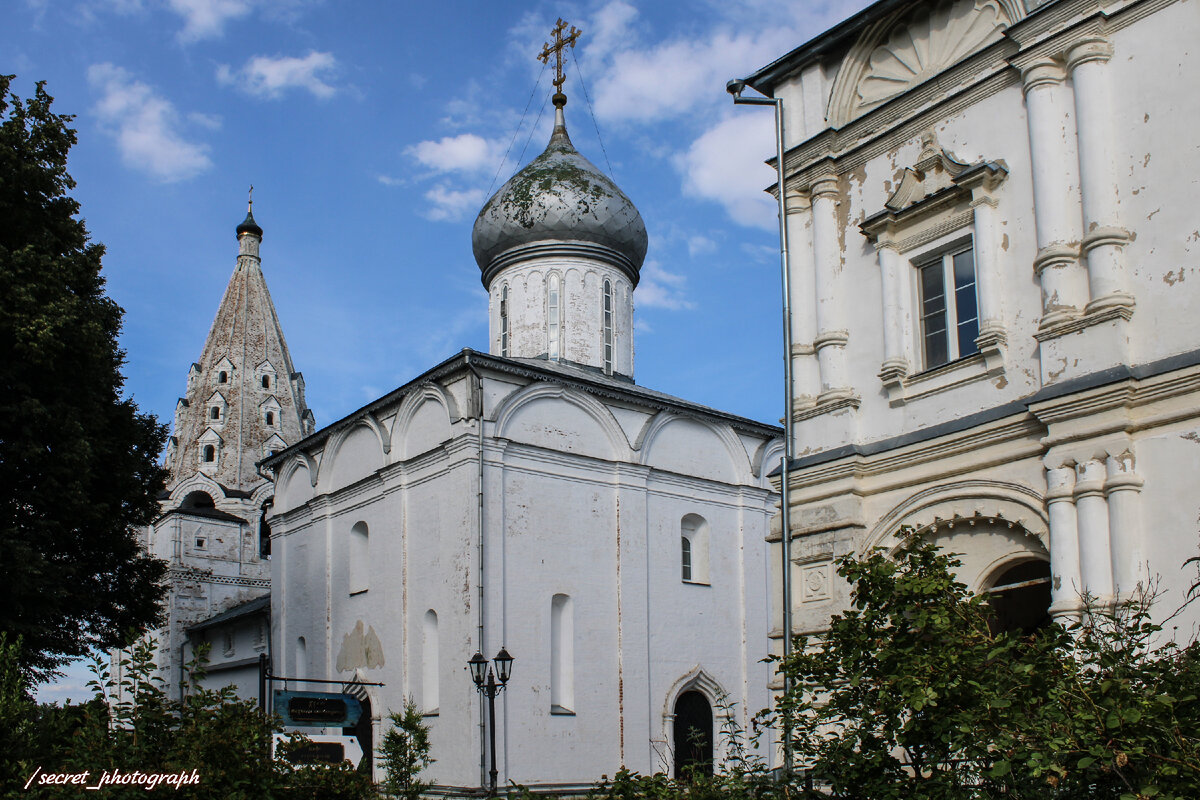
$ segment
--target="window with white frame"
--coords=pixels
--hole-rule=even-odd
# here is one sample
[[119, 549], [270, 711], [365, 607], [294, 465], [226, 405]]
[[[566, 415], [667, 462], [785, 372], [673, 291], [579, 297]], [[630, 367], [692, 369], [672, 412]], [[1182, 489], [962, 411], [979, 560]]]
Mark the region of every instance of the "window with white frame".
[[680, 552], [681, 580], [686, 583], [709, 584], [709, 523], [702, 516], [695, 514], [687, 514], [680, 520]]
[[561, 310], [561, 287], [560, 276], [556, 273], [552, 273], [549, 277], [547, 291], [548, 347], [548, 355], [550, 360], [558, 360], [560, 356]]
[[930, 369], [976, 353], [978, 349], [975, 341], [979, 334], [979, 322], [973, 247], [969, 240], [925, 259], [914, 260], [920, 300], [921, 329], [920, 334], [923, 369]]

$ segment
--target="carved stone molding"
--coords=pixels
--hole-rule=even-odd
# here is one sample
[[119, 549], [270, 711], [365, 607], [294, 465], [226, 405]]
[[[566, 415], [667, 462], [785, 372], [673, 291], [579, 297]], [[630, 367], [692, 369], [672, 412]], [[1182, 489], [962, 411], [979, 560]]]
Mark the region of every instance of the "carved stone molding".
[[1012, 0], [977, 0], [973, 3], [941, 0], [925, 4], [868, 29], [852, 49], [837, 76], [826, 115], [834, 127], [839, 127], [922, 84], [973, 53], [999, 40], [1008, 26], [1023, 16], [1021, 4]]

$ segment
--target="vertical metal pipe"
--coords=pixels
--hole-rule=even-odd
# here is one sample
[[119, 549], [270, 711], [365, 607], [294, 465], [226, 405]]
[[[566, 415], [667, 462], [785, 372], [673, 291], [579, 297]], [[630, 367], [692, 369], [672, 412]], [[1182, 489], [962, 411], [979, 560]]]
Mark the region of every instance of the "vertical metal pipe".
[[[792, 336], [790, 295], [789, 250], [786, 216], [785, 148], [782, 98], [744, 98], [740, 96], [742, 81], [735, 87], [732, 81], [729, 89], [734, 93], [734, 104], [772, 105], [775, 116], [777, 191], [783, 311], [783, 329], [785, 412], [784, 416], [785, 448], [781, 463], [781, 587], [783, 642], [783, 655], [785, 660], [790, 656], [792, 628], [791, 620], [789, 470], [794, 451]], [[787, 775], [791, 770], [790, 723], [784, 720], [784, 771]], [[785, 695], [790, 689], [790, 682], [785, 673], [784, 680]]]

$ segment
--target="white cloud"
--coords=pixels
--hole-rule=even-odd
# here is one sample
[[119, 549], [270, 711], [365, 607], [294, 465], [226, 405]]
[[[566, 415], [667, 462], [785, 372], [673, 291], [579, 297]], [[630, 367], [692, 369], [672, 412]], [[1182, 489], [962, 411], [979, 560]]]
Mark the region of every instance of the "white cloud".
[[712, 239], [702, 235], [694, 235], [688, 238], [687, 243], [688, 252], [691, 257], [715, 252], [717, 245]]
[[276, 57], [254, 56], [239, 70], [235, 72], [226, 65], [219, 65], [217, 72], [218, 81], [225, 84], [235, 84], [246, 93], [262, 97], [279, 98], [287, 89], [302, 89], [321, 99], [332, 97], [338, 90], [328, 82], [337, 70], [337, 61], [331, 53], [312, 51], [303, 58], [283, 56]]
[[423, 141], [406, 149], [405, 153], [422, 165], [440, 172], [472, 172], [482, 169], [495, 169], [502, 154], [502, 142], [486, 139], [471, 132], [434, 141]]
[[378, 174], [375, 179], [382, 185], [390, 187], [402, 186], [407, 182], [398, 178], [384, 174]]
[[456, 190], [451, 188], [444, 184], [440, 184], [426, 192], [425, 198], [431, 205], [422, 215], [433, 221], [454, 221], [461, 220], [467, 213], [475, 213], [481, 207], [484, 200], [484, 191], [480, 189]]
[[128, 166], [146, 171], [161, 181], [171, 182], [190, 178], [212, 167], [208, 145], [187, 141], [180, 130], [181, 118], [175, 107], [146, 84], [133, 78], [127, 71], [110, 63], [101, 63], [88, 68], [88, 81], [103, 94], [93, 109], [100, 122], [101, 129], [116, 140], [123, 162]]
[[683, 174], [685, 192], [722, 204], [734, 221], [742, 225], [772, 230], [778, 226], [776, 202], [762, 190], [775, 182], [775, 172], [763, 162], [763, 156], [774, 151], [773, 118], [768, 109], [767, 113], [746, 113], [729, 116], [701, 135], [675, 163]]
[[181, 41], [190, 42], [219, 36], [223, 33], [226, 22], [245, 16], [251, 11], [251, 3], [247, 0], [168, 0], [169, 9], [184, 19], [184, 27], [178, 35]]
[[635, 297], [638, 306], [644, 308], [660, 308], [675, 310], [693, 309], [695, 305], [685, 297], [686, 278], [682, 275], [669, 272], [663, 268], [656, 260], [646, 261], [640, 272], [640, 278]]

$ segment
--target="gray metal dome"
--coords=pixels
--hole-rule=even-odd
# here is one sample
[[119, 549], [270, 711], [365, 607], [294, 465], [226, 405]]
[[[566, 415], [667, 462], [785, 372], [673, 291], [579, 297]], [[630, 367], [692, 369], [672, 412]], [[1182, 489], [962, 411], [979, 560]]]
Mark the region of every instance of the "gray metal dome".
[[520, 260], [540, 255], [567, 254], [595, 258], [610, 263], [625, 271], [635, 286], [647, 251], [647, 233], [639, 211], [618, 187], [574, 148], [567, 133], [561, 107], [556, 109], [556, 125], [546, 150], [511, 178], [483, 207], [474, 224], [472, 236], [473, 251], [486, 287], [500, 270]]

